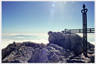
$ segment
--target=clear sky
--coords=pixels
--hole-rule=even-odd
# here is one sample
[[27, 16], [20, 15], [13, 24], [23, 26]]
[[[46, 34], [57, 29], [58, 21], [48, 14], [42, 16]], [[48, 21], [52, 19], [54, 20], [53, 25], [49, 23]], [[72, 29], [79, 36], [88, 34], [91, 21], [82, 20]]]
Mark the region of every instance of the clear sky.
[[65, 29], [65, 28], [70, 29], [76, 29], [80, 28], [81, 30], [82, 26], [82, 14], [81, 12], [83, 4], [85, 4], [87, 9], [88, 9], [87, 16], [87, 23], [88, 28], [94, 28], [95, 26], [94, 14], [95, 10], [94, 12], [95, 8], [94, 10], [95, 5], [94, 1], [84, 1], [86, 2], [82, 1], [2, 1], [2, 33], [47, 33], [49, 31], [61, 31]]

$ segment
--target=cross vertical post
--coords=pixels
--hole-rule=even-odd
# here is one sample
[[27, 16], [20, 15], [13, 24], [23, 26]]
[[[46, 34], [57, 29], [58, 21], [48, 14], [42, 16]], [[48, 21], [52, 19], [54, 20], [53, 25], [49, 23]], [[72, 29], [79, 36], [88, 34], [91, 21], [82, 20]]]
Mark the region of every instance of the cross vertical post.
[[84, 3], [83, 5], [83, 9], [81, 10], [83, 23], [83, 47], [84, 51], [83, 52], [86, 57], [87, 55], [87, 13], [88, 9], [84, 8], [86, 7]]

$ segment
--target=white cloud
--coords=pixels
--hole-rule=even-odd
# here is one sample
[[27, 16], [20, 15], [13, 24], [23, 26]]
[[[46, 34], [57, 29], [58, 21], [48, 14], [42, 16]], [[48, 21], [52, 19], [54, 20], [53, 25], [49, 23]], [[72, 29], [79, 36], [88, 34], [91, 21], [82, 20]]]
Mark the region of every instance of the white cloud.
[[[48, 37], [47, 33], [2, 33], [2, 36], [4, 36], [1, 42], [1, 44], [2, 46], [0, 47], [4, 48], [9, 44], [15, 42], [13, 41], [17, 42], [21, 42], [20, 43], [27, 41], [38, 43], [42, 43], [47, 44], [48, 42]], [[39, 37], [36, 39], [31, 39], [33, 40], [27, 39], [25, 39], [26, 38], [22, 36], [18, 37], [20, 36], [17, 37], [13, 37], [15, 38], [15, 40], [9, 37], [12, 36], [17, 36], [17, 35], [21, 35], [34, 36], [34, 35]], [[7, 35], [7, 39], [6, 37]], [[30, 37], [29, 36], [29, 38], [30, 38]], [[24, 38], [24, 39], [23, 39], [23, 38]]]
[[[93, 33], [89, 33], [88, 32], [87, 37], [88, 42], [92, 42], [90, 43], [95, 44], [95, 34]], [[80, 36], [83, 37], [83, 34], [81, 33], [76, 33]]]
[[95, 42], [90, 42], [90, 43], [95, 45]]
[[14, 42], [14, 41], [18, 43], [19, 41], [19, 43], [26, 42], [31, 41], [29, 42], [41, 43], [45, 44], [49, 43], [48, 40], [49, 39], [43, 39], [31, 40], [14, 40], [2, 39], [2, 44], [1, 42], [2, 48], [4, 48], [9, 45], [9, 44]]

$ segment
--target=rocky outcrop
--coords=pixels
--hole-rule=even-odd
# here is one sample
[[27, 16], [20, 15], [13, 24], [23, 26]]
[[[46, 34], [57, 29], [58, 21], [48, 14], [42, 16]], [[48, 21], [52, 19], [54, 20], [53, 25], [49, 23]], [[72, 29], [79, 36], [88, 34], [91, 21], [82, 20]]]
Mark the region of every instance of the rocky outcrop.
[[6, 48], [2, 49], [2, 63], [94, 63], [94, 56], [95, 58], [94, 49], [94, 45], [93, 45], [88, 42], [88, 53], [87, 51], [88, 57], [85, 57], [83, 53], [82, 52], [83, 49], [82, 48], [83, 44], [82, 46], [82, 38], [79, 36], [75, 34], [67, 34], [65, 35], [59, 32], [58, 33], [54, 32], [55, 33], [51, 32], [48, 32], [49, 36], [49, 43], [45, 45], [46, 44], [39, 44], [32, 42], [27, 42], [19, 43], [13, 42], [13, 43], [8, 45]]
[[[37, 48], [41, 49], [46, 46], [43, 44], [36, 44], [32, 42], [28, 42], [18, 43], [13, 42], [13, 44], [9, 44], [6, 48], [2, 49], [2, 61], [3, 63], [10, 62], [16, 62], [17, 60], [24, 63], [28, 62], [31, 57], [33, 54], [31, 54], [35, 52], [33, 51]], [[21, 60], [20, 61], [20, 59], [21, 59]]]
[[[83, 42], [83, 38], [76, 34], [71, 34], [67, 33], [69, 34], [66, 33], [66, 34], [59, 32], [54, 32], [50, 31], [48, 32], [49, 38], [48, 37], [49, 43], [53, 43], [58, 45], [64, 48], [65, 49], [69, 49], [69, 50], [74, 52], [76, 56], [77, 55], [80, 55], [84, 50], [83, 46], [84, 48]], [[88, 42], [88, 48], [94, 48], [94, 46]]]
[[18, 51], [16, 50], [11, 52], [7, 57], [3, 59], [3, 61], [7, 61], [10, 62], [18, 60], [21, 62], [25, 63], [28, 62], [29, 59], [31, 58], [33, 49], [32, 47], [21, 46]]
[[[26, 44], [25, 43], [21, 43], [21, 44], [21, 46], [16, 50], [15, 50], [10, 53], [8, 53], [10, 54], [4, 57], [6, 58], [2, 59], [3, 64], [4, 63], [94, 63], [94, 53], [92, 49], [90, 50], [88, 50], [88, 56], [90, 57], [86, 57], [82, 54], [78, 56], [75, 56], [74, 52], [69, 50], [70, 49], [65, 49], [62, 47], [56, 44], [50, 43], [45, 46], [38, 48], [40, 47], [34, 47], [23, 45], [22, 44]], [[29, 44], [35, 44], [31, 42], [30, 42]], [[11, 45], [10, 47], [12, 47]], [[4, 50], [3, 52], [5, 52]]]
[[18, 50], [21, 44], [19, 43], [17, 43], [13, 42], [13, 44], [9, 44], [6, 48], [2, 49], [2, 59], [3, 59], [13, 51]]
[[[65, 49], [55, 44], [51, 44], [53, 43], [47, 45], [45, 48], [45, 46], [41, 48], [39, 47], [35, 48], [30, 46], [23, 45], [21, 45], [25, 43], [22, 43], [18, 50], [13, 51], [3, 59], [2, 60], [3, 63], [59, 63], [57, 62], [62, 63], [66, 63], [70, 56], [71, 58], [74, 54], [75, 53], [68, 51], [70, 50], [65, 50]], [[32, 42], [28, 43], [31, 44], [31, 43], [34, 44]]]

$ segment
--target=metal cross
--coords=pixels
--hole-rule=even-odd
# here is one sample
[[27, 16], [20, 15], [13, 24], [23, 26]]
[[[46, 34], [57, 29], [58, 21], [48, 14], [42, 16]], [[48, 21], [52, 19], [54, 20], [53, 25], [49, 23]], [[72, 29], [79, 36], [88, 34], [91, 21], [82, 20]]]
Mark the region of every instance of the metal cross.
[[[83, 25], [83, 29], [65, 29], [67, 30], [62, 32], [72, 33], [83, 33], [83, 50], [84, 48], [83, 52], [86, 57], [87, 57], [87, 33], [94, 33], [95, 29], [93, 28], [87, 28], [87, 13], [88, 9], [86, 8], [84, 7], [86, 7], [84, 3], [83, 5], [83, 9], [81, 10], [82, 16]], [[65, 34], [66, 34], [67, 33], [65, 33]]]

